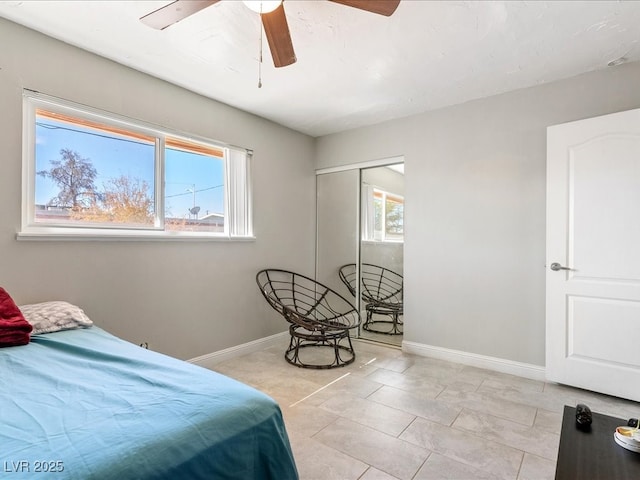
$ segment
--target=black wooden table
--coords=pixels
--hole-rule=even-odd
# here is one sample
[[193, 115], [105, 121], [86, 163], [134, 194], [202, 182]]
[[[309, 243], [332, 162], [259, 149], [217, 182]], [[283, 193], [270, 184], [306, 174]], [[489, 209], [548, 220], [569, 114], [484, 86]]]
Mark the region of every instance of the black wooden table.
[[576, 411], [574, 407], [565, 406], [564, 410], [555, 479], [560, 480], [640, 480], [640, 453], [628, 451], [617, 444], [613, 437], [616, 426], [627, 425], [627, 420], [612, 417], [592, 412], [593, 421], [590, 430], [585, 432], [576, 428], [575, 415]]

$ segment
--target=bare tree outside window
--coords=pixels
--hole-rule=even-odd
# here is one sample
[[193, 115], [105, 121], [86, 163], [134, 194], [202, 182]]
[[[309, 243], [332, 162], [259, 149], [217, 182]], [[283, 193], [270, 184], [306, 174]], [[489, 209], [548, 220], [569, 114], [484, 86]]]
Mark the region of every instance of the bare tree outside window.
[[61, 160], [50, 160], [51, 169], [38, 171], [37, 174], [45, 178], [51, 179], [60, 189], [58, 195], [50, 200], [48, 204], [51, 206], [69, 208], [73, 211], [78, 211], [84, 207], [88, 207], [92, 201], [95, 201], [96, 191], [94, 181], [97, 175], [97, 171], [93, 166], [90, 159], [81, 157], [79, 153], [70, 149], [60, 149]]

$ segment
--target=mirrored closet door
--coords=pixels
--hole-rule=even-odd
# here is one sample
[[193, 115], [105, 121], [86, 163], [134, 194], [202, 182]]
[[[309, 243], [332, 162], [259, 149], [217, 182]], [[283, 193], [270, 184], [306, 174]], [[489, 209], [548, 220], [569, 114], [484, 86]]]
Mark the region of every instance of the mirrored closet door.
[[404, 177], [402, 163], [388, 166], [371, 167], [361, 170], [361, 193], [360, 216], [361, 231], [360, 240], [360, 267], [359, 272], [361, 292], [361, 314], [364, 322], [361, 328], [360, 337], [384, 343], [401, 345], [403, 329], [403, 255], [404, 233]]
[[394, 158], [386, 162], [380, 161], [370, 166], [346, 167], [338, 171], [317, 172], [317, 220], [316, 279], [355, 303], [357, 297], [363, 323], [355, 336], [369, 340], [388, 344], [401, 345], [403, 328], [403, 254], [404, 232], [404, 176], [402, 158]]

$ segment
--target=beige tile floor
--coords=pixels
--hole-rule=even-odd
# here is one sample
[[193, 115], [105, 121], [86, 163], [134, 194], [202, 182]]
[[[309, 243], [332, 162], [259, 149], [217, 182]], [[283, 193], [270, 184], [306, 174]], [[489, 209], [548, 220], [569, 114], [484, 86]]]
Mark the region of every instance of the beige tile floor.
[[531, 380], [449, 362], [406, 354], [397, 348], [356, 340], [357, 361], [346, 367], [328, 370], [301, 369], [290, 365], [283, 359], [284, 345], [270, 348], [218, 364], [215, 370], [251, 385], [273, 397], [281, 405], [301, 480], [483, 479], [528, 480], [554, 478], [563, 407], [585, 402], [594, 411], [626, 419], [640, 416], [640, 404], [568, 387]]

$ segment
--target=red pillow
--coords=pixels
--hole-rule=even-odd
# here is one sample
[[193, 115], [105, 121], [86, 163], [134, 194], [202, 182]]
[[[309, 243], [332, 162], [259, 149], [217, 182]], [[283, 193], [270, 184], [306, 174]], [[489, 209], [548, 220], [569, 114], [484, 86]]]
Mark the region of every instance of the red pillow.
[[30, 337], [29, 333], [32, 331], [32, 325], [27, 322], [21, 312], [6, 290], [0, 287], [0, 347], [22, 345], [29, 343]]

